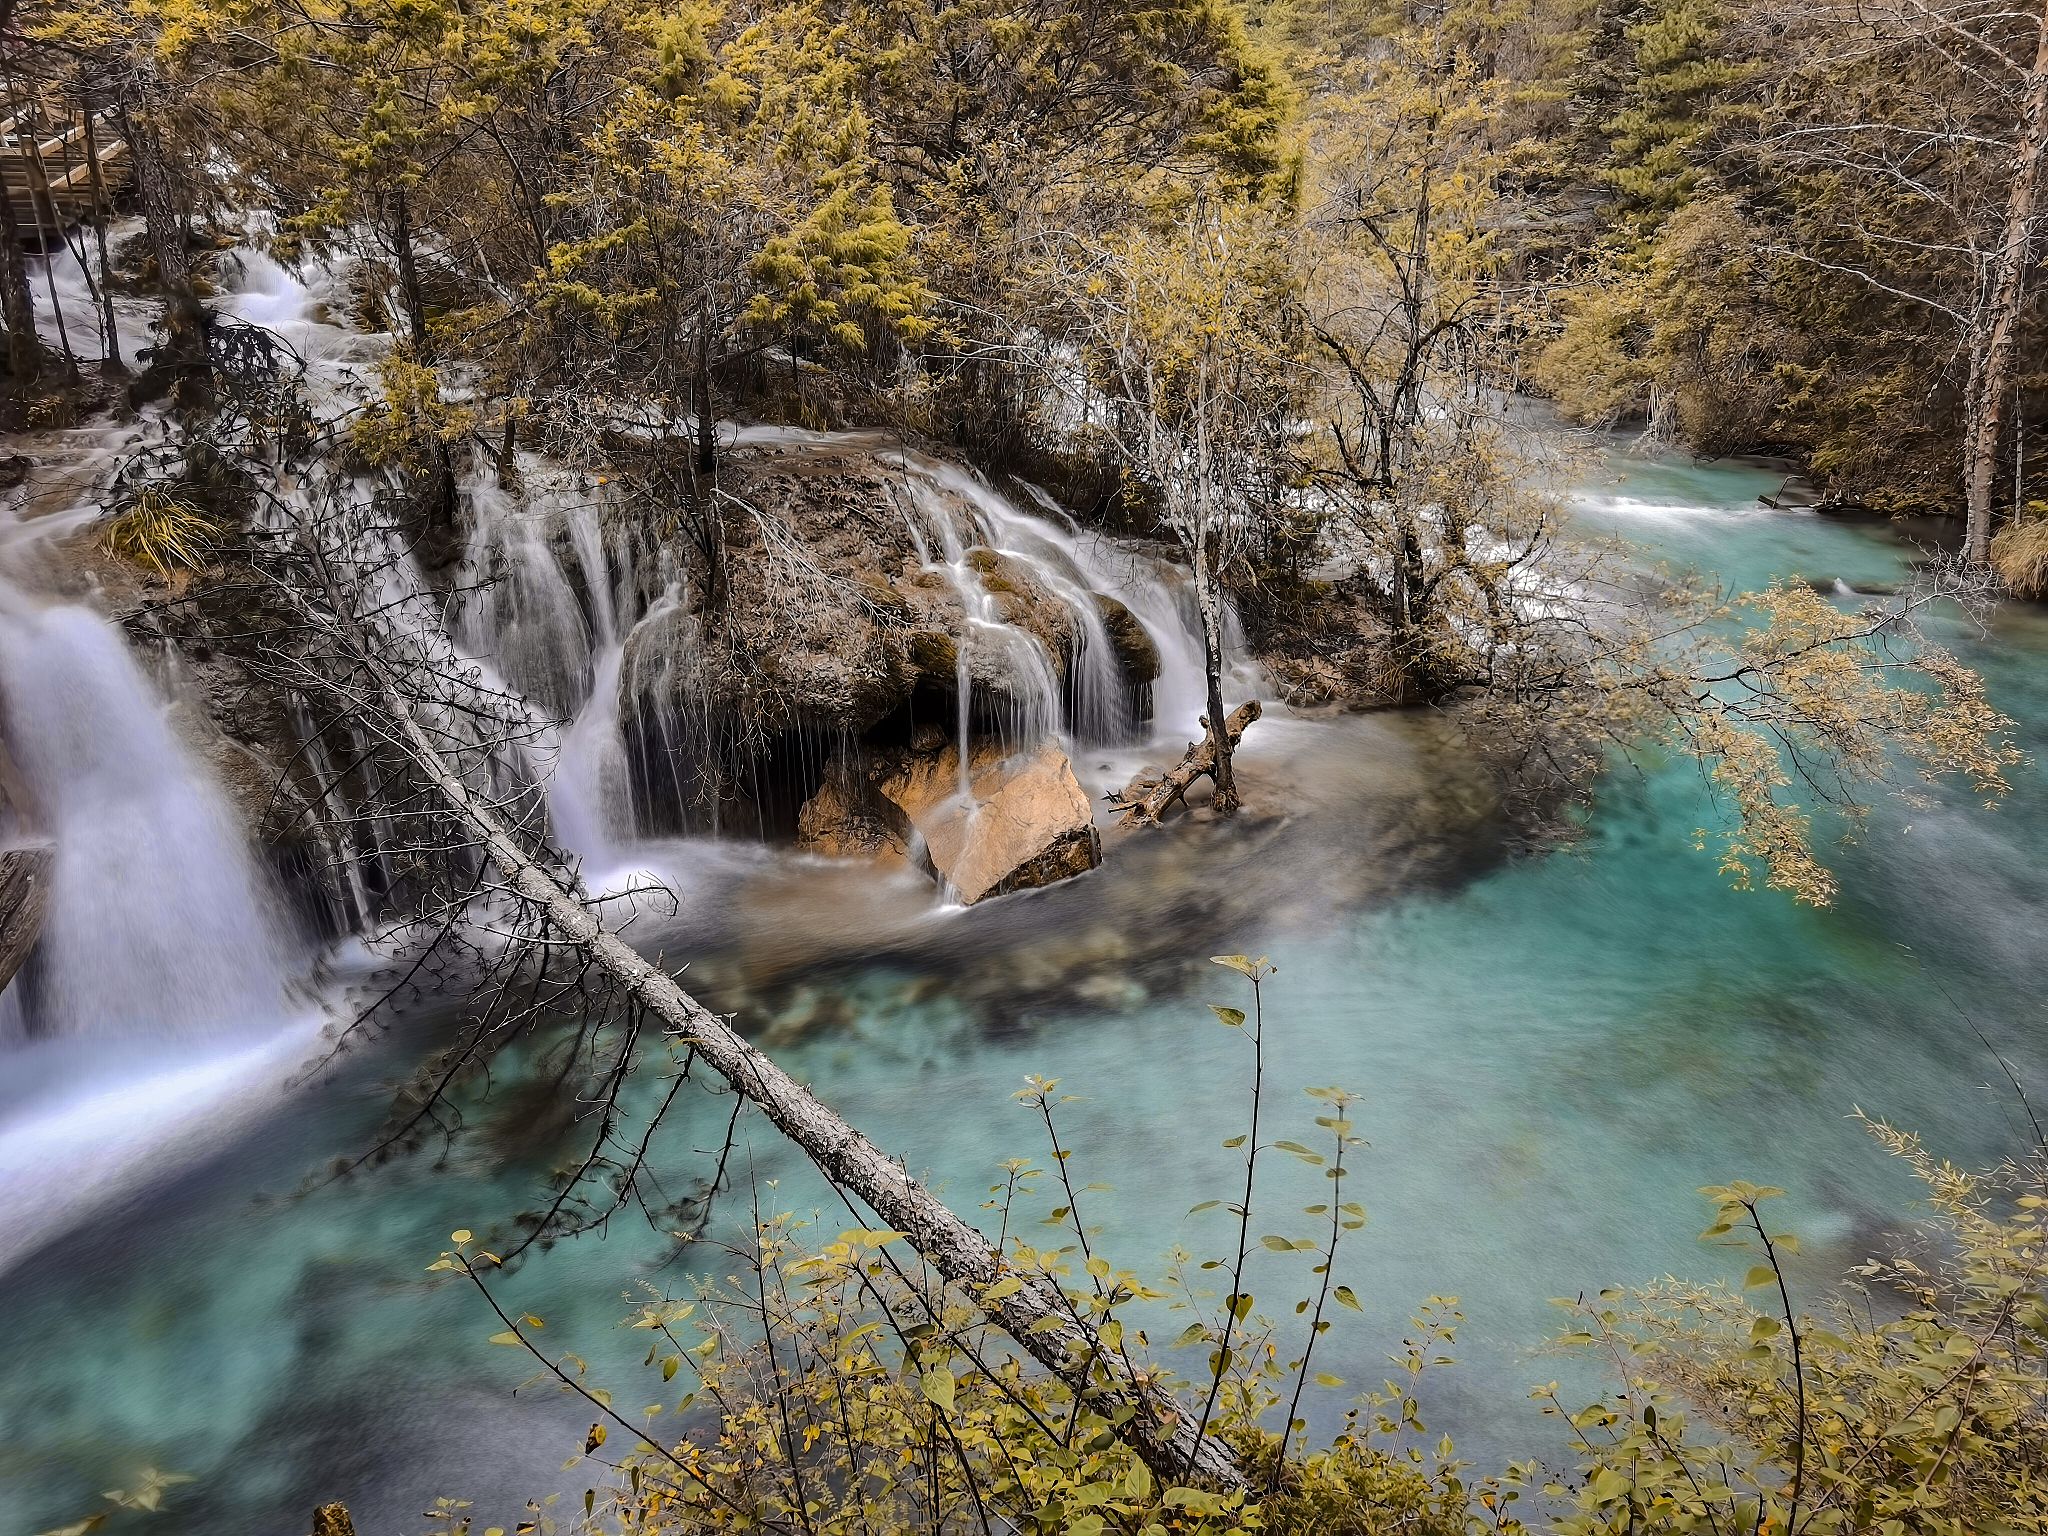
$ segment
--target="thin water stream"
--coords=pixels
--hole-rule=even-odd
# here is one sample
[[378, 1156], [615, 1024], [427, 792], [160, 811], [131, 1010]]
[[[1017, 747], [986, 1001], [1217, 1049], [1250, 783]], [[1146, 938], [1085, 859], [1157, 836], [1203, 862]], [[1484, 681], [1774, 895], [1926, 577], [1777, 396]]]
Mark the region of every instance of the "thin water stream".
[[[1172, 1244], [1216, 1252], [1227, 1235], [1181, 1213], [1228, 1188], [1247, 1087], [1244, 1047], [1202, 1004], [1242, 1002], [1241, 984], [1204, 958], [1222, 950], [1269, 953], [1278, 1135], [1310, 1130], [1304, 1086], [1340, 1083], [1363, 1095], [1361, 1194], [1373, 1217], [1338, 1265], [1368, 1311], [1332, 1337], [1323, 1364], [1349, 1381], [1314, 1407], [1320, 1425], [1382, 1377], [1410, 1309], [1430, 1294], [1461, 1297], [1460, 1364], [1425, 1383], [1425, 1417], [1483, 1467], [1557, 1446], [1526, 1394], [1568, 1367], [1530, 1353], [1555, 1323], [1545, 1298], [1677, 1272], [1708, 1278], [1733, 1261], [1696, 1245], [1698, 1184], [1740, 1176], [1790, 1187], [1809, 1297], [1907, 1216], [1908, 1184], [1845, 1118], [1856, 1105], [1914, 1127], [1957, 1162], [1987, 1161], [2014, 1146], [2019, 1120], [1974, 1029], [2041, 1086], [2048, 893], [2048, 615], [2018, 605], [1951, 635], [2036, 754], [2006, 807], [1880, 805], [1861, 844], [1832, 851], [1844, 894], [1827, 913], [1729, 889], [1691, 835], [1720, 821], [1694, 769], [1655, 761], [1610, 777], [1584, 845], [1539, 859], [1504, 860], [1485, 792], [1436, 721], [1399, 715], [1263, 720], [1246, 742], [1243, 825], [1184, 824], [1112, 844], [1103, 870], [964, 911], [935, 905], [928, 886], [738, 841], [633, 842], [617, 801], [616, 684], [626, 633], [664, 601], [659, 582], [635, 611], [621, 579], [568, 630], [550, 548], [597, 549], [603, 530], [569, 519], [555, 543], [499, 508], [495, 547], [526, 574], [459, 640], [578, 718], [559, 745], [556, 819], [595, 868], [652, 867], [690, 898], [657, 942], [853, 1120], [972, 1210], [1007, 1157], [1043, 1151], [1011, 1094], [1028, 1072], [1062, 1079], [1068, 1138], [1119, 1263], [1156, 1264]], [[144, 1465], [195, 1475], [147, 1529], [163, 1536], [301, 1536], [313, 1502], [345, 1499], [366, 1536], [419, 1531], [436, 1495], [474, 1498], [478, 1529], [555, 1490], [587, 1416], [527, 1379], [472, 1295], [424, 1273], [453, 1227], [483, 1228], [532, 1203], [550, 1154], [503, 1125], [440, 1165], [425, 1158], [305, 1191], [307, 1173], [364, 1144], [400, 1074], [440, 1027], [428, 1017], [299, 1088], [286, 1081], [318, 1042], [267, 912], [274, 900], [163, 721], [163, 699], [98, 619], [0, 592], [0, 662], [17, 739], [24, 713], [76, 867], [34, 982], [75, 1025], [31, 1039], [14, 990], [0, 1012], [0, 1502], [0, 1536], [25, 1536], [78, 1517]], [[1775, 475], [1617, 458], [1577, 515], [1744, 587], [1781, 575], [1868, 586], [1898, 582], [1913, 551], [1892, 529], [1758, 508]], [[1118, 594], [1162, 645], [1159, 737], [1186, 736], [1198, 707], [1172, 582], [975, 483], [912, 467], [911, 481], [946, 497], [927, 555], [965, 583], [963, 530], [1075, 589]], [[505, 1287], [631, 1404], [656, 1397], [618, 1320], [645, 1286], [680, 1287], [693, 1269], [653, 1232], [625, 1221], [532, 1260]], [[759, 1126], [743, 1149], [747, 1171], [777, 1207], [808, 1212], [826, 1199], [802, 1162]], [[254, 264], [242, 305], [305, 331], [306, 350], [341, 356], [281, 275]], [[680, 1177], [723, 1129], [724, 1104], [689, 1105], [660, 1154]], [[1140, 748], [1079, 745], [1075, 766], [1097, 791], [1127, 773]], [[1279, 1173], [1260, 1229], [1287, 1233], [1308, 1188]], [[1281, 1314], [1307, 1276], [1272, 1258], [1252, 1284]]]

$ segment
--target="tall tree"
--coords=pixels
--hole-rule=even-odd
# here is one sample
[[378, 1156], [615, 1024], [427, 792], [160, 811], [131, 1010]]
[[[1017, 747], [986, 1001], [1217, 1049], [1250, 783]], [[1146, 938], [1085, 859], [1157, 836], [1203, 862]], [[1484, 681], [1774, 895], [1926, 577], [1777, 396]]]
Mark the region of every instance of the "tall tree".
[[1912, 303], [1949, 324], [1966, 365], [1961, 404], [1961, 460], [1968, 560], [1982, 564], [1988, 557], [1999, 485], [1999, 458], [2013, 410], [2017, 355], [2045, 221], [2041, 183], [2048, 146], [2048, 6], [1985, 0], [1880, 0], [1852, 5], [1794, 0], [1763, 0], [1758, 18], [1781, 34], [1791, 67], [1757, 145], [1765, 168], [1802, 179], [1823, 194], [1793, 221], [1807, 238], [1786, 243], [1785, 254]]
[[1204, 640], [1207, 709], [1205, 723], [1218, 813], [1229, 816], [1239, 808], [1224, 690], [1227, 577], [1283, 495], [1285, 457], [1296, 418], [1297, 358], [1289, 211], [1256, 204], [1216, 205], [1199, 200], [1167, 226], [1092, 245], [1062, 241], [1060, 283], [1072, 320], [1047, 370], [1123, 463], [1127, 474], [1149, 497], [1159, 525], [1176, 543], [1189, 564]]

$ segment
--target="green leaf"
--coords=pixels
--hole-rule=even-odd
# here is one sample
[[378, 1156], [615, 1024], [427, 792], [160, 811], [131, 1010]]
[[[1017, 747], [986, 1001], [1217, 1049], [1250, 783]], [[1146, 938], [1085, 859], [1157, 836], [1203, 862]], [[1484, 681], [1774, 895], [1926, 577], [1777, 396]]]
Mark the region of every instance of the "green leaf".
[[669, 1356], [662, 1361], [662, 1377], [665, 1382], [672, 1380], [676, 1374], [680, 1363], [680, 1356]]
[[1295, 1245], [1292, 1241], [1273, 1235], [1266, 1235], [1261, 1238], [1262, 1245], [1272, 1251], [1285, 1253], [1294, 1251]]
[[1750, 1268], [1742, 1283], [1743, 1290], [1774, 1285], [1777, 1281], [1777, 1273], [1768, 1265], [1758, 1265]]
[[1245, 1022], [1246, 1016], [1242, 1010], [1214, 1005], [1210, 1005], [1213, 1011], [1225, 1026], [1235, 1028], [1241, 1027]]
[[1318, 1385], [1327, 1388], [1341, 1387], [1344, 1383], [1342, 1378], [1327, 1372], [1317, 1372], [1314, 1378]]
[[524, 1342], [519, 1334], [515, 1331], [504, 1331], [491, 1336], [488, 1341], [493, 1344], [511, 1346], [520, 1346]]
[[1212, 1199], [1198, 1204], [1190, 1209], [1189, 1214], [1198, 1214], [1217, 1207], [1221, 1203]]
[[950, 1371], [943, 1367], [936, 1367], [923, 1373], [921, 1380], [921, 1389], [925, 1398], [947, 1413], [952, 1413], [955, 1394], [955, 1380]]
[[1241, 955], [1211, 956], [1211, 962], [1236, 971], [1248, 977], [1256, 977], [1261, 963]]
[[1241, 1134], [1240, 1136], [1224, 1141], [1222, 1145], [1224, 1149], [1235, 1149], [1244, 1145], [1247, 1138]]
[[1337, 1285], [1334, 1290], [1335, 1299], [1341, 1304], [1355, 1311], [1362, 1311], [1362, 1307], [1351, 1288], [1346, 1285]]
[[983, 1301], [990, 1302], [999, 1301], [1020, 1291], [1023, 1287], [1022, 1280], [1013, 1274], [996, 1282], [983, 1293]]

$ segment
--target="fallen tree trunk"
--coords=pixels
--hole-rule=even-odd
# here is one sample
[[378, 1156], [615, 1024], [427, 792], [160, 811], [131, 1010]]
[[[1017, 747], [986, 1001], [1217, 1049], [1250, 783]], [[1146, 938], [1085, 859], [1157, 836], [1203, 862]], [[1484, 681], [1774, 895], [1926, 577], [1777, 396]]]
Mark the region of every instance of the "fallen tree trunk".
[[[1155, 825], [1174, 802], [1183, 800], [1188, 789], [1203, 777], [1215, 778], [1216, 756], [1214, 745], [1206, 732], [1202, 740], [1190, 745], [1180, 764], [1161, 778], [1138, 777], [1110, 799], [1112, 812], [1122, 815], [1121, 826]], [[1230, 746], [1234, 749], [1249, 724], [1263, 715], [1259, 701], [1252, 698], [1227, 717], [1225, 729]]]
[[[382, 733], [417, 766], [521, 898], [540, 910], [553, 930], [597, 964], [798, 1146], [833, 1183], [860, 1199], [948, 1282], [955, 1285], [1023, 1349], [1104, 1415], [1133, 1410], [1116, 1432], [1164, 1483], [1197, 1482], [1229, 1492], [1248, 1486], [1229, 1446], [1203, 1433], [1175, 1398], [1141, 1376], [1120, 1344], [1105, 1344], [1052, 1277], [1032, 1270], [1006, 1271], [996, 1245], [777, 1065], [598, 921], [573, 883], [550, 871], [521, 844], [512, 827], [449, 765], [373, 641], [350, 618], [339, 593], [327, 592], [333, 614], [308, 614], [335, 630], [369, 678], [390, 730]], [[1021, 1286], [1006, 1296], [986, 1295], [999, 1277]]]

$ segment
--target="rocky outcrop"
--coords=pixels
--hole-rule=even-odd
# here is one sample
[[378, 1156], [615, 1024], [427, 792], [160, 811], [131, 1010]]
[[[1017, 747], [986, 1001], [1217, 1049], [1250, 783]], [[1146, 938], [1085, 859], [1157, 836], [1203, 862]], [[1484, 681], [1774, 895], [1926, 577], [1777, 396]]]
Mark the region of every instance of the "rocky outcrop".
[[832, 857], [864, 858], [889, 864], [907, 860], [914, 838], [914, 826], [900, 804], [880, 792], [867, 775], [842, 756], [829, 763], [817, 793], [799, 810], [798, 842], [803, 848]]
[[1097, 867], [1102, 855], [1090, 805], [1064, 752], [1051, 741], [1024, 753], [1006, 755], [991, 741], [971, 746], [964, 792], [957, 746], [883, 756], [862, 770], [841, 757], [832, 764], [819, 791], [800, 813], [800, 843], [820, 853], [873, 858], [886, 863], [911, 858], [966, 905], [1013, 891], [1049, 885]]
[[1161, 675], [1162, 661], [1158, 648], [1141, 623], [1125, 604], [1109, 595], [1097, 593], [1095, 599], [1110, 643], [1128, 680], [1135, 684], [1150, 683]]
[[[908, 502], [903, 473], [865, 449], [778, 454], [771, 450], [737, 451], [722, 465], [722, 481], [731, 488], [720, 517], [726, 587], [717, 593], [695, 582], [679, 607], [637, 632], [625, 668], [627, 717], [649, 706], [705, 710], [783, 727], [862, 734], [909, 702], [919, 688], [955, 692], [962, 658], [976, 696], [996, 701], [1017, 696], [1025, 660], [995, 624], [1039, 644], [1056, 680], [1063, 678], [1078, 643], [1076, 614], [1030, 567], [1000, 550], [973, 545], [960, 556], [961, 575], [926, 565], [940, 562], [929, 531], [923, 552], [915, 535], [928, 519]], [[1132, 655], [1142, 655], [1150, 645], [1133, 619]], [[978, 613], [970, 613], [959, 588], [968, 583]], [[691, 666], [669, 666], [668, 659], [688, 653]]]

